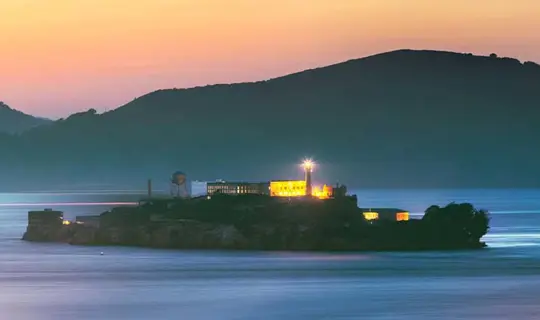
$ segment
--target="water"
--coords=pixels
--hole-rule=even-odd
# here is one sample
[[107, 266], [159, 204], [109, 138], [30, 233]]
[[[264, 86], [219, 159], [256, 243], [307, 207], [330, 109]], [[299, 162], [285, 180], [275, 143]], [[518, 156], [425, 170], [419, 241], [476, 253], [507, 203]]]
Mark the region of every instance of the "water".
[[393, 206], [419, 213], [431, 204], [469, 201], [492, 212], [492, 231], [485, 239], [491, 248], [478, 252], [432, 253], [351, 253], [347, 254], [182, 251], [105, 247], [81, 247], [58, 244], [36, 244], [19, 241], [26, 226], [26, 211], [48, 207], [65, 211], [67, 218], [82, 214], [96, 214], [114, 205], [128, 205], [140, 196], [135, 194], [0, 194], [0, 319], [131, 319], [443, 319], [540, 319], [540, 190], [430, 190], [396, 191], [372, 190], [357, 192], [362, 207]]

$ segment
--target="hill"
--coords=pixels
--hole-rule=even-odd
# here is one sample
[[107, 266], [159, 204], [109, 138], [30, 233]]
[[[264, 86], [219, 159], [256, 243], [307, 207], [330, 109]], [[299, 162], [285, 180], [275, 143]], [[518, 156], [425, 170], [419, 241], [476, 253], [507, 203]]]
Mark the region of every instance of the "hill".
[[0, 132], [6, 133], [15, 134], [21, 133], [30, 129], [50, 122], [50, 120], [41, 118], [34, 117], [17, 110], [12, 109], [7, 105], [0, 101]]
[[69, 182], [102, 183], [121, 185], [143, 184], [145, 178], [152, 177], [164, 185], [169, 174], [178, 169], [185, 171], [194, 179], [216, 179], [261, 180], [296, 177], [299, 170], [293, 166], [304, 156], [313, 156], [321, 164], [316, 177], [329, 182], [339, 181], [357, 187], [540, 187], [540, 151], [536, 146], [540, 131], [538, 124], [540, 117], [540, 66], [534, 63], [522, 63], [516, 59], [478, 56], [448, 52], [399, 50], [260, 82], [155, 91], [112, 111], [100, 115], [92, 110], [73, 115], [52, 125], [33, 129], [16, 138], [0, 138], [0, 143], [11, 155], [0, 160], [2, 175], [12, 184], [27, 179], [50, 185]]

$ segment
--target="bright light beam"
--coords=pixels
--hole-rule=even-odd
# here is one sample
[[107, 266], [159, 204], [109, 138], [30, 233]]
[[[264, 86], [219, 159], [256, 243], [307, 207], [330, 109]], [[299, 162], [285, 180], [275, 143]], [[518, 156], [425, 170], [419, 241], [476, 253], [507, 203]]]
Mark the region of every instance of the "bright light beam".
[[315, 164], [313, 160], [311, 159], [305, 159], [302, 164], [302, 167], [306, 169], [312, 170], [314, 168]]

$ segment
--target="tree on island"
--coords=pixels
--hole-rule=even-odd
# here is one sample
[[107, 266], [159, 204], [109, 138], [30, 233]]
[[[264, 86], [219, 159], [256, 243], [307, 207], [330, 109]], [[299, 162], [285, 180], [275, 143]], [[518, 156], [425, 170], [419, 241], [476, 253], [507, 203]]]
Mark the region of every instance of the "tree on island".
[[444, 207], [434, 206], [430, 206], [426, 211], [422, 220], [430, 226], [427, 230], [431, 231], [429, 236], [436, 242], [445, 243], [452, 239], [462, 239], [470, 243], [477, 243], [488, 232], [490, 219], [488, 211], [477, 209], [470, 203], [465, 203], [457, 204], [453, 202]]

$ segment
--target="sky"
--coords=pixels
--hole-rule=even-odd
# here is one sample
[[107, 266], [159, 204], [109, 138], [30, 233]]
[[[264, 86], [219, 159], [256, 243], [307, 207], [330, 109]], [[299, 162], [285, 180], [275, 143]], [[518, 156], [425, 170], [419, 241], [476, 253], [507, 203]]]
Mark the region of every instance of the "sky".
[[167, 88], [182, 88], [210, 84], [263, 80], [307, 69], [402, 48], [445, 50], [488, 55], [492, 51], [499, 55], [540, 62], [540, 1], [536, 0], [16, 0], [0, 2], [0, 99], [12, 107], [34, 115], [57, 118], [92, 108], [102, 111], [111, 110], [151, 91]]

